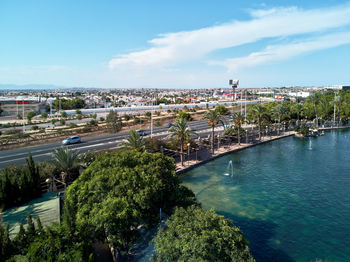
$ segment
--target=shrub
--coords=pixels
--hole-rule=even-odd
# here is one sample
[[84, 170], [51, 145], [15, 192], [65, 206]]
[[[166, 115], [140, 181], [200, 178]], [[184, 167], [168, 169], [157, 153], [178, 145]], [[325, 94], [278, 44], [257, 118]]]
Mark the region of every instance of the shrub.
[[177, 116], [177, 119], [181, 119], [180, 118], [187, 120], [185, 121], [191, 121], [192, 119], [191, 115], [189, 113], [182, 111], [180, 111]]
[[89, 126], [98, 126], [98, 121], [97, 121], [94, 119], [90, 120], [87, 124]]
[[127, 114], [124, 115], [124, 120], [127, 121], [129, 121], [131, 118], [131, 116]]
[[76, 128], [77, 126], [77, 124], [70, 122], [72, 123], [69, 123], [68, 127], [69, 125], [69, 128]]

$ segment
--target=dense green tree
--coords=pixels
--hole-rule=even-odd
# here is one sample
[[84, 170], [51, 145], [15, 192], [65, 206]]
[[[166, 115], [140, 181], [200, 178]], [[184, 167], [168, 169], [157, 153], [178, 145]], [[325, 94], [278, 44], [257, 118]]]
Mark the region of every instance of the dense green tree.
[[44, 231], [40, 235], [36, 236], [32, 242], [28, 246], [26, 254], [28, 261], [38, 262], [45, 261], [79, 261], [83, 262], [88, 261], [93, 261], [92, 249], [90, 245], [86, 242], [82, 241], [78, 241], [74, 238], [72, 238], [67, 234], [63, 225], [54, 224], [49, 227], [46, 227]]
[[54, 125], [55, 125], [55, 123], [59, 120], [57, 119], [51, 119], [51, 124]]
[[180, 142], [180, 153], [181, 165], [185, 164], [184, 163], [183, 161], [184, 143], [190, 139], [192, 135], [196, 135], [197, 134], [193, 131], [191, 129], [187, 124], [187, 123], [186, 119], [182, 118], [178, 118], [173, 125], [169, 128], [168, 132], [170, 133], [169, 138], [174, 138], [179, 140]]
[[26, 160], [26, 166], [10, 166], [6, 167], [0, 171], [0, 209], [6, 209], [10, 207], [18, 205], [26, 202], [41, 195], [41, 191], [40, 184], [41, 183], [40, 172], [38, 168], [35, 164], [30, 153], [29, 156]]
[[61, 114], [61, 118], [67, 118], [67, 116], [68, 116], [66, 111], [62, 111]]
[[156, 254], [152, 261], [202, 261], [255, 261], [249, 252], [248, 242], [243, 236], [239, 229], [233, 225], [231, 221], [226, 219], [222, 216], [217, 215], [213, 210], [205, 211], [199, 207], [193, 206], [186, 209], [182, 208], [177, 208], [174, 214], [166, 221], [166, 228], [160, 228], [154, 240]]
[[114, 133], [115, 133], [119, 132], [122, 128], [122, 121], [120, 117], [119, 117], [117, 112], [112, 110], [111, 110], [107, 116], [106, 119], [106, 126], [108, 131]]
[[218, 105], [215, 107], [215, 111], [219, 114], [222, 115], [222, 116], [227, 114], [228, 112], [228, 108], [226, 106], [222, 105]]
[[48, 113], [47, 112], [43, 112], [42, 114], [41, 112], [41, 118], [46, 119], [48, 117]]
[[43, 227], [40, 219], [39, 216], [37, 216], [36, 221], [36, 229], [39, 235], [42, 233], [43, 229]]
[[26, 117], [29, 123], [31, 123], [32, 118], [35, 116], [36, 116], [37, 113], [33, 111], [29, 111], [31, 112], [28, 112]]
[[[57, 110], [67, 110], [76, 109], [80, 109], [85, 107], [85, 101], [79, 98], [68, 99], [62, 98], [56, 98], [56, 99], [53, 104], [53, 107]], [[60, 106], [60, 102], [61, 104], [61, 109]]]
[[191, 121], [192, 119], [191, 115], [190, 114], [190, 113], [182, 111], [179, 111], [177, 115], [177, 119], [185, 119], [187, 121]]
[[110, 243], [120, 250], [128, 250], [138, 235], [137, 227], [141, 224], [152, 225], [158, 220], [160, 208], [169, 213], [176, 204], [187, 205], [193, 203], [194, 197], [192, 192], [180, 185], [180, 181], [175, 172], [173, 160], [160, 154], [152, 154], [139, 152], [132, 150], [121, 152], [108, 152], [93, 162], [69, 188], [66, 193], [66, 201], [74, 214], [70, 216], [74, 220], [69, 224], [76, 225], [77, 231], [86, 239], [96, 239]]
[[28, 213], [26, 218], [27, 222], [27, 234], [28, 238], [30, 241], [35, 237], [36, 233], [36, 231], [34, 223], [30, 214]]

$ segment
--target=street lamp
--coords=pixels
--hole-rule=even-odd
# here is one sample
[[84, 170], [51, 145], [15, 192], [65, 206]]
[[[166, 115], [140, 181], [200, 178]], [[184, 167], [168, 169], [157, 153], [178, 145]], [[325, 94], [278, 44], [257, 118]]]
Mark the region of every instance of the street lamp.
[[187, 144], [188, 150], [188, 160], [189, 162], [190, 152], [190, 143]]
[[235, 98], [234, 96], [235, 90], [238, 86], [239, 82], [239, 80], [229, 80], [229, 84], [232, 88], [233, 89], [232, 100], [234, 103]]

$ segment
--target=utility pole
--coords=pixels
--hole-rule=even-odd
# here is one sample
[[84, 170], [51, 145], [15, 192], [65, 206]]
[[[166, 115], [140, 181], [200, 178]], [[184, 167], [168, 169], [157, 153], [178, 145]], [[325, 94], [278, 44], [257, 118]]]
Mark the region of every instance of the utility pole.
[[25, 130], [25, 120], [24, 111], [25, 113], [24, 106], [24, 98], [22, 101], [22, 114], [23, 128], [23, 134]]
[[241, 106], [240, 104], [241, 110], [241, 115], [243, 115], [243, 105], [242, 103], [243, 99], [243, 95], [241, 90], [240, 96], [241, 100], [240, 98], [241, 102]]
[[335, 122], [336, 110], [336, 92], [334, 92], [334, 110], [333, 123], [334, 127], [335, 126]]
[[151, 139], [153, 136], [153, 107], [152, 105], [151, 116]]
[[52, 118], [52, 101], [50, 101], [50, 118]]
[[18, 97], [16, 97], [16, 101], [17, 111], [17, 117], [18, 119], [19, 112], [18, 101]]
[[245, 90], [245, 124], [246, 122], [246, 117], [247, 111], [246, 113], [247, 107], [247, 90]]

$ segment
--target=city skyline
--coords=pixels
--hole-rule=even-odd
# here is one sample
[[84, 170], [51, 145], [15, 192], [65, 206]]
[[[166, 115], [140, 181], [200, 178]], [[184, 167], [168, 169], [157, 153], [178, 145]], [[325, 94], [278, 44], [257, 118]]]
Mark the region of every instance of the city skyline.
[[38, 84], [73, 87], [122, 88], [207, 88], [228, 87], [228, 78], [240, 78], [241, 87], [247, 88], [275, 86], [300, 86], [349, 84], [350, 78], [346, 72], [346, 66], [350, 56], [350, 3], [346, 1], [324, 1], [320, 4], [316, 1], [269, 1], [249, 3], [242, 1], [221, 1], [217, 2], [205, 1], [178, 1], [174, 3], [130, 1], [126, 3], [110, 1], [97, 2], [76, 1], [72, 3], [68, 1], [52, 2], [36, 1], [35, 4], [22, 1], [3, 1], [0, 5], [0, 27], [4, 37], [0, 44], [0, 84], [15, 84], [19, 85]]

